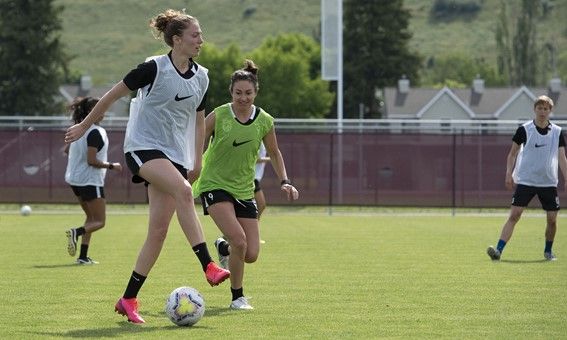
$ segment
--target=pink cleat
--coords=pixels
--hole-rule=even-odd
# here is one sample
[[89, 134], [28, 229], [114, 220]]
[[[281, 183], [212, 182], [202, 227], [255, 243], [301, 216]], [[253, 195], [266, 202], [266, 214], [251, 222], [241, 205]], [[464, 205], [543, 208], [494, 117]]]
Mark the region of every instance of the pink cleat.
[[215, 286], [218, 285], [230, 277], [230, 271], [227, 270], [220, 267], [215, 263], [214, 262], [210, 262], [207, 266], [205, 274], [207, 280], [211, 286]]
[[144, 319], [138, 314], [138, 302], [136, 298], [126, 299], [121, 297], [115, 305], [115, 312], [116, 312], [122, 315], [127, 316], [129, 322], [137, 324], [145, 323]]

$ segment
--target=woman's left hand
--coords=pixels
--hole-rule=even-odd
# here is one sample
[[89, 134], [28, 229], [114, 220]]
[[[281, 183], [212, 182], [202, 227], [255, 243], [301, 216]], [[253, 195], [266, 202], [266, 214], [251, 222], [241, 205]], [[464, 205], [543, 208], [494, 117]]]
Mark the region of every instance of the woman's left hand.
[[289, 184], [284, 184], [281, 186], [281, 190], [285, 192], [286, 192], [288, 201], [290, 201], [297, 200], [299, 197], [299, 193], [298, 191], [293, 185]]

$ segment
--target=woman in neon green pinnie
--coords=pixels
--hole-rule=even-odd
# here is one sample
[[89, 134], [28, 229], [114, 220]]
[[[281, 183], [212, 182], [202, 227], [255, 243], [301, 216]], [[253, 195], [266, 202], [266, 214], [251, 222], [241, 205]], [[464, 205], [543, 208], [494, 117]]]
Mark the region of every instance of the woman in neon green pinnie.
[[206, 117], [205, 124], [205, 138], [210, 141], [208, 148], [203, 157], [203, 168], [200, 176], [195, 185], [195, 193], [200, 194], [205, 214], [210, 215], [224, 236], [216, 240], [215, 245], [218, 251], [221, 265], [227, 266], [231, 273], [230, 277], [232, 297], [231, 309], [253, 309], [243, 294], [244, 264], [256, 262], [260, 248], [260, 240], [258, 222], [258, 212], [254, 196], [255, 167], [261, 142], [264, 143], [274, 169], [281, 182], [281, 189], [290, 201], [298, 199], [299, 193], [288, 178], [283, 158], [278, 146], [272, 116], [253, 104], [259, 90], [257, 73], [258, 69], [252, 61], [246, 60], [245, 68], [235, 71], [232, 75], [229, 89], [232, 97], [232, 101], [217, 108]]

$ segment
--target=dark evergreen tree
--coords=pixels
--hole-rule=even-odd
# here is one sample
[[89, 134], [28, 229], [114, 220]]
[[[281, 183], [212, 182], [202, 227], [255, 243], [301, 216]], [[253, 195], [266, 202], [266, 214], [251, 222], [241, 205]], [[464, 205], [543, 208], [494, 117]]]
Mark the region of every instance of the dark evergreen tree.
[[418, 83], [418, 72], [421, 67], [421, 57], [415, 52], [409, 50], [409, 42], [412, 35], [408, 28], [409, 24], [410, 14], [408, 10], [403, 8], [403, 0], [344, 0], [343, 58], [344, 90], [344, 118], [358, 117], [359, 103], [363, 103], [369, 111], [367, 117], [380, 117], [380, 108], [379, 101], [375, 96], [376, 91], [388, 86], [395, 86], [403, 74], [414, 84]]
[[54, 0], [0, 0], [0, 66], [0, 115], [47, 115], [61, 113], [62, 106], [57, 104], [55, 99], [66, 68], [68, 58], [63, 51], [59, 33], [62, 27], [59, 17], [63, 7], [54, 5]]

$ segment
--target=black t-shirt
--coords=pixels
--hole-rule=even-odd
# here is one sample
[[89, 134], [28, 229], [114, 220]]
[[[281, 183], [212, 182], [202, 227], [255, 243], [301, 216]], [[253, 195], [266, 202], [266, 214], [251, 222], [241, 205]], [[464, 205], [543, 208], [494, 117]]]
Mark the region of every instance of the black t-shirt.
[[[516, 144], [521, 145], [526, 143], [527, 139], [527, 134], [525, 128], [521, 125], [516, 131], [516, 132], [512, 139]], [[542, 135], [546, 135], [550, 129], [550, 128], [549, 124], [546, 128], [541, 128], [536, 125], [536, 130]], [[565, 141], [563, 133], [563, 131], [560, 132], [559, 141], [559, 147], [565, 147]]]
[[[136, 68], [132, 70], [124, 77], [123, 81], [128, 88], [133, 91], [146, 86], [150, 84], [150, 89], [156, 77], [157, 73], [157, 63], [153, 60], [152, 60], [139, 64]], [[190, 79], [194, 74], [192, 65], [194, 64], [191, 58], [189, 62], [190, 67], [185, 73], [181, 73], [177, 71], [179, 75], [185, 79]], [[206, 92], [203, 98], [196, 111], [201, 111], [205, 109], [207, 94]], [[171, 61], [171, 53], [169, 51], [168, 56]]]
[[97, 151], [100, 151], [104, 145], [104, 142], [102, 136], [98, 130], [99, 129], [94, 129], [88, 134], [87, 139], [87, 143], [88, 147], [93, 147], [97, 148]]

